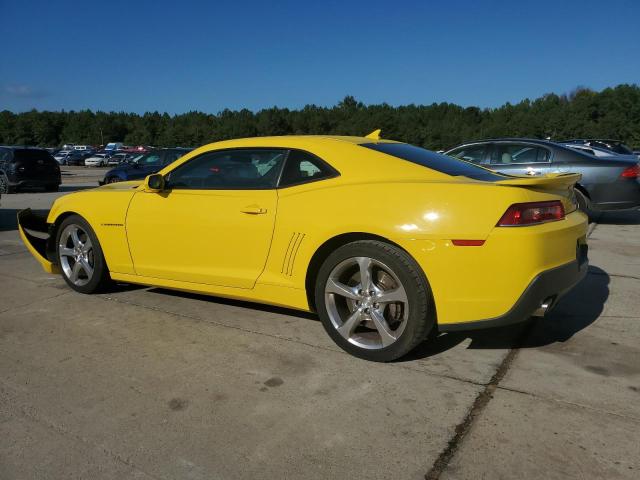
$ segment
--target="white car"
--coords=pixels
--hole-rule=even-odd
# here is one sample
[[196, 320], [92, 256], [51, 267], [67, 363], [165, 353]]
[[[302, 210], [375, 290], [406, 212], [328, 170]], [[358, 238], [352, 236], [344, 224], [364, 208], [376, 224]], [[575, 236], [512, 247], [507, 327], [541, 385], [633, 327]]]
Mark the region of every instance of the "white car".
[[85, 167], [86, 166], [102, 167], [108, 165], [109, 158], [107, 154], [101, 153], [97, 153], [89, 157], [84, 160]]

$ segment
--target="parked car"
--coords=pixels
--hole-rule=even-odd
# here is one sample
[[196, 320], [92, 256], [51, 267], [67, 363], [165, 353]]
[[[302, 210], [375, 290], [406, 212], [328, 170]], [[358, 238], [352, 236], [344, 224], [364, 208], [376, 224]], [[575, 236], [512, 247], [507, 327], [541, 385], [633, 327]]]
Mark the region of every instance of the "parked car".
[[107, 165], [110, 166], [116, 166], [124, 162], [125, 158], [130, 154], [127, 154], [122, 152], [118, 152], [110, 155], [107, 160]]
[[614, 153], [624, 155], [629, 155], [633, 154], [632, 149], [622, 142], [618, 140], [604, 139], [573, 139], [569, 140], [563, 141], [556, 143], [566, 144], [585, 145], [608, 150]]
[[84, 156], [81, 151], [73, 150], [64, 150], [57, 153], [53, 158], [61, 165], [74, 165], [78, 166], [84, 164]]
[[503, 138], [466, 143], [450, 150], [445, 154], [474, 163], [505, 174], [538, 176], [551, 173], [580, 173], [582, 177], [575, 187], [576, 198], [582, 210], [592, 215], [600, 211], [640, 208], [640, 168], [637, 159], [616, 155], [604, 158], [598, 158], [591, 155], [553, 142], [533, 139]]
[[87, 166], [102, 167], [108, 165], [109, 158], [109, 154], [103, 153], [95, 153], [84, 160], [84, 165]]
[[192, 150], [191, 149], [181, 148], [168, 148], [164, 149], [155, 150], [137, 157], [130, 163], [122, 164], [106, 173], [104, 179], [100, 184], [105, 184], [123, 181], [142, 179], [149, 175], [158, 171], [176, 160]]
[[107, 144], [104, 148], [105, 151], [114, 152], [123, 148], [124, 144], [121, 142], [109, 142], [111, 143], [107, 143]]
[[[376, 362], [398, 359], [429, 338], [431, 331], [467, 330], [521, 322], [533, 315], [542, 316], [560, 297], [582, 279], [587, 273], [586, 216], [576, 208], [571, 191], [578, 174], [533, 178], [509, 177], [448, 156], [403, 143], [385, 141], [372, 134], [368, 138], [317, 136], [268, 137], [216, 142], [180, 159], [136, 186], [111, 184], [98, 189], [71, 193], [56, 200], [46, 219], [24, 210], [18, 214], [19, 230], [30, 251], [47, 272], [60, 272], [70, 289], [86, 294], [101, 290], [111, 281], [160, 286], [317, 312], [326, 331], [336, 344], [351, 354]], [[48, 235], [48, 240], [35, 239], [28, 229]]]
[[61, 177], [59, 165], [49, 152], [43, 149], [23, 147], [0, 146], [0, 193], [11, 193], [25, 187], [41, 187], [48, 191], [57, 191], [61, 182]]

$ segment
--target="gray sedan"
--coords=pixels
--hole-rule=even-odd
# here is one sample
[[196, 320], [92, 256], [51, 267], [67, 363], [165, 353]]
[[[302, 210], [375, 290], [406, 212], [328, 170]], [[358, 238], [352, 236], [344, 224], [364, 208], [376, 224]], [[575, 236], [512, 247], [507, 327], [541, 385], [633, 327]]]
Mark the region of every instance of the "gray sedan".
[[634, 209], [640, 207], [640, 166], [637, 158], [613, 154], [609, 157], [598, 157], [548, 141], [529, 139], [519, 139], [505, 138], [470, 142], [451, 149], [446, 154], [507, 174], [516, 175], [539, 175], [551, 173], [582, 173], [582, 179], [576, 186], [576, 197], [581, 208], [588, 213], [599, 211]]

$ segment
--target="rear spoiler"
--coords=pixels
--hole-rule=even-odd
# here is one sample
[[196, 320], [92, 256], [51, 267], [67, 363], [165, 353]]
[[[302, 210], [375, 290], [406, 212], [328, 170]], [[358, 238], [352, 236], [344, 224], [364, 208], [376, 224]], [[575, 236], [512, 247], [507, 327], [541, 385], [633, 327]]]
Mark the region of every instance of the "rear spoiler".
[[577, 183], [582, 177], [582, 175], [577, 173], [553, 173], [540, 176], [521, 176], [508, 178], [493, 183], [497, 185], [516, 186], [523, 186], [538, 187], [542, 189], [564, 188], [571, 187]]

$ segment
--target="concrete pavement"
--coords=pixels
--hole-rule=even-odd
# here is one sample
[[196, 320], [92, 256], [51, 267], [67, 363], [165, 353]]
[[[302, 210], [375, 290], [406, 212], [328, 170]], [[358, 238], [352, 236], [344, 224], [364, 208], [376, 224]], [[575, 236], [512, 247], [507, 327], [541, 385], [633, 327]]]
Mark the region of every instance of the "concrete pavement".
[[61, 278], [45, 274], [20, 243], [12, 217], [20, 207], [47, 208], [56, 194], [3, 195], [0, 211], [0, 479], [64, 478], [222, 479], [231, 478], [516, 478], [638, 478], [640, 451], [640, 213], [603, 216], [590, 237], [591, 270], [587, 277], [547, 318], [524, 326], [466, 334], [444, 334], [422, 346], [410, 357], [389, 365], [368, 363], [349, 356], [334, 346], [315, 317], [287, 310], [158, 289], [122, 286], [105, 295], [85, 296], [70, 292]]

